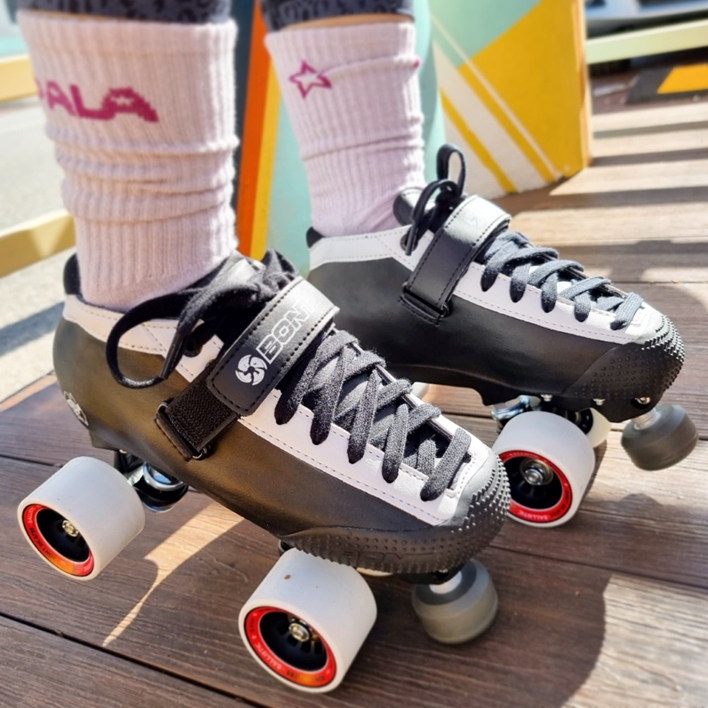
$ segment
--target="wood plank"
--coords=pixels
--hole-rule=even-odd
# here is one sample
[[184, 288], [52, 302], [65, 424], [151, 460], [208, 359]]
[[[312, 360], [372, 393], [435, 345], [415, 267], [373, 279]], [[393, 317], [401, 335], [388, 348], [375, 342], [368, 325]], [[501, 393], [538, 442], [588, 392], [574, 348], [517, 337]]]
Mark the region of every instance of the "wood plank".
[[708, 121], [708, 104], [703, 102], [692, 104], [671, 105], [658, 107], [652, 106], [629, 111], [616, 111], [592, 116], [592, 128], [594, 133], [614, 130], [640, 130], [654, 127], [664, 129], [668, 126], [683, 126]]
[[[693, 286], [688, 283], [708, 283], [708, 240], [665, 239], [645, 240], [641, 241], [628, 239], [622, 242], [603, 243], [601, 247], [584, 244], [571, 245], [555, 242], [551, 234], [542, 244], [558, 248], [561, 257], [580, 262], [589, 275], [603, 275], [610, 278], [620, 287], [626, 290], [638, 290], [637, 283], [668, 283], [692, 292]], [[665, 299], [673, 308], [673, 301], [681, 297], [673, 292], [658, 296], [646, 287], [642, 286], [650, 294], [645, 297], [651, 303], [659, 303]], [[699, 296], [702, 301], [702, 288]]]
[[708, 158], [708, 147], [704, 148], [694, 148], [681, 150], [667, 151], [656, 153], [649, 152], [629, 153], [624, 153], [616, 155], [595, 156], [592, 161], [592, 167], [622, 166], [625, 165], [643, 165], [658, 162], [665, 164], [671, 162], [685, 162], [691, 160], [700, 160]]
[[634, 165], [610, 165], [596, 164], [581, 171], [571, 179], [555, 187], [550, 194], [556, 196], [614, 192], [618, 190], [642, 190], [652, 194], [658, 189], [665, 189], [686, 191], [683, 188], [708, 187], [708, 158], [696, 158], [691, 160], [664, 162], [659, 159], [643, 165], [640, 170]]
[[0, 683], [0, 704], [9, 708], [44, 708], [61, 705], [73, 708], [124, 708], [129, 705], [144, 708], [202, 708], [207, 705], [214, 708], [226, 708], [245, 704], [240, 700], [225, 696], [114, 656], [106, 652], [96, 650], [0, 616], [0, 664], [3, 668], [3, 679]]
[[555, 247], [580, 246], [594, 245], [601, 252], [609, 246], [628, 244], [634, 244], [638, 253], [645, 243], [655, 239], [663, 242], [677, 240], [699, 240], [704, 246], [708, 232], [708, 211], [703, 200], [708, 194], [702, 194], [698, 200], [690, 203], [675, 203], [649, 202], [631, 203], [634, 197], [630, 194], [626, 205], [609, 206], [600, 195], [593, 203], [594, 195], [590, 196], [581, 203], [570, 204], [570, 196], [562, 208], [549, 201], [540, 206], [538, 211], [527, 211], [516, 216], [512, 222], [512, 228], [526, 234], [536, 243]]
[[642, 187], [634, 189], [624, 185], [607, 185], [609, 189], [601, 191], [574, 192], [574, 183], [566, 183], [558, 187], [546, 200], [534, 205], [535, 214], [543, 217], [543, 210], [558, 211], [565, 211], [587, 209], [594, 217], [597, 209], [611, 209], [613, 214], [616, 209], [628, 209], [632, 207], [661, 205], [698, 204], [705, 201], [708, 194], [708, 186], [695, 186], [661, 187], [654, 188]]
[[51, 373], [41, 377], [0, 402], [0, 412], [10, 409], [40, 391], [50, 386], [56, 382], [56, 377]]
[[587, 680], [568, 702], [568, 706], [594, 708], [598, 706], [705, 705], [707, 684], [704, 671], [696, 670], [702, 662], [705, 667], [706, 627], [706, 593], [692, 589], [648, 582], [620, 574], [613, 574], [603, 592], [604, 612], [604, 639], [599, 655]]
[[28, 398], [22, 398], [19, 393], [14, 398], [19, 398], [16, 404], [0, 413], [0, 456], [9, 457], [51, 465], [60, 466], [73, 457], [80, 455], [91, 455], [107, 461], [112, 461], [112, 453], [93, 448], [86, 428], [80, 424], [66, 403], [57, 385], [54, 384], [39, 391]]
[[[701, 704], [708, 700], [708, 687], [703, 680], [704, 657], [699, 649], [708, 641], [706, 592], [582, 565], [576, 565], [494, 549], [481, 556], [497, 583], [501, 603], [498, 621], [480, 641], [458, 647], [440, 646], [425, 638], [409, 605], [410, 587], [394, 579], [372, 582], [380, 610], [377, 624], [343, 687], [317, 701], [324, 706], [399, 706], [402, 700], [414, 707], [437, 705], [466, 707], [470, 704], [507, 706], [560, 705], [569, 700], [591, 700], [607, 690], [625, 702], [668, 696], [680, 684], [685, 701]], [[266, 705], [310, 706], [312, 698], [282, 688], [260, 671], [241, 646], [235, 622], [240, 606], [275, 559], [275, 547], [268, 535], [245, 522], [234, 525], [236, 517], [192, 494], [170, 514], [151, 518], [143, 535], [93, 584], [77, 584], [60, 578], [26, 549], [15, 528], [12, 509], [21, 496], [44, 477], [49, 469], [14, 461], [4, 464], [0, 476], [0, 529], [6, 542], [0, 550], [0, 612], [96, 646], [107, 644], [112, 651]], [[660, 673], [669, 679], [658, 688], [646, 683], [646, 676]], [[524, 529], [527, 536], [546, 538], [545, 534]]]
[[[668, 470], [649, 472], [636, 469], [621, 447], [619, 432], [611, 431], [595, 482], [576, 517], [558, 529], [534, 529], [515, 523], [506, 523], [493, 545], [497, 548], [656, 578], [684, 583], [708, 589], [708, 491], [705, 484], [705, 470], [708, 465], [708, 441], [701, 441], [690, 457]], [[496, 428], [491, 420], [452, 415], [451, 419], [491, 446], [496, 438]]]
[[705, 149], [708, 145], [708, 130], [700, 124], [696, 127], [687, 127], [683, 130], [646, 132], [637, 131], [633, 133], [629, 128], [626, 133], [614, 134], [609, 130], [604, 134], [600, 131], [596, 132], [591, 144], [591, 153], [593, 157], [602, 157], [641, 153], [653, 153], [672, 152], [680, 150]]

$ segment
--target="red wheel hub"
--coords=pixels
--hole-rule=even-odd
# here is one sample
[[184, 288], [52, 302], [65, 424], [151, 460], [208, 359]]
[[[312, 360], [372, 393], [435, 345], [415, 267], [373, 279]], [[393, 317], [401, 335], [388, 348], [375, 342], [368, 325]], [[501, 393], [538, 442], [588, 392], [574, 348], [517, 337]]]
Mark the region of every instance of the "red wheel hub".
[[39, 513], [50, 508], [37, 504], [32, 504], [23, 509], [22, 519], [25, 530], [32, 544], [50, 563], [60, 570], [72, 576], [84, 577], [90, 574], [94, 567], [94, 557], [88, 548], [88, 557], [82, 561], [76, 561], [66, 557], [53, 548], [42, 533], [37, 520]]
[[505, 465], [508, 460], [515, 458], [524, 457], [539, 460], [553, 470], [561, 485], [561, 495], [557, 502], [548, 508], [536, 509], [522, 505], [512, 498], [510, 505], [509, 513], [513, 516], [528, 522], [536, 524], [542, 524], [556, 521], [564, 516], [571, 508], [573, 497], [572, 490], [567, 478], [556, 465], [546, 458], [528, 451], [515, 450], [507, 452], [500, 453], [500, 458]]
[[314, 671], [302, 670], [285, 661], [282, 657], [277, 655], [265, 640], [261, 628], [261, 620], [272, 613], [289, 614], [284, 610], [273, 607], [259, 607], [250, 611], [246, 617], [245, 622], [246, 635], [250, 645], [260, 660], [270, 669], [278, 675], [300, 686], [311, 688], [317, 688], [326, 686], [334, 679], [336, 672], [336, 666], [333, 654], [329, 647], [318, 633], [318, 639], [322, 644], [326, 657], [325, 664], [321, 669]]

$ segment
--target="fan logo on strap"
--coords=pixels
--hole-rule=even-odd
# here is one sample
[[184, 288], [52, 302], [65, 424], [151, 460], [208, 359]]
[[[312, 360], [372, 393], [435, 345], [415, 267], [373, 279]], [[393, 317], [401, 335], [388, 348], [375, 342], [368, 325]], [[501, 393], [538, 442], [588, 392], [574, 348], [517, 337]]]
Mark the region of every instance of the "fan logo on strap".
[[[315, 310], [315, 304], [308, 302], [306, 298], [302, 298], [293, 305], [286, 313], [273, 327], [270, 333], [263, 338], [256, 348], [258, 352], [268, 364], [272, 363], [301, 327], [311, 316]], [[239, 367], [243, 361], [239, 362]]]
[[260, 358], [252, 355], [246, 355], [240, 359], [235, 373], [237, 377], [241, 382], [250, 384], [254, 386], [260, 384], [264, 377], [267, 366], [266, 362]]

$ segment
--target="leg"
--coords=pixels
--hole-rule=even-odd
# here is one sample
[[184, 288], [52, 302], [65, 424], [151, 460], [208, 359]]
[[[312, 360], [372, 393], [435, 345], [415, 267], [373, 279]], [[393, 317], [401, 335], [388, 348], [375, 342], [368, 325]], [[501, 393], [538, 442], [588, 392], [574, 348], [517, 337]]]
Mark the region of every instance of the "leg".
[[[64, 170], [63, 198], [74, 219], [84, 298], [95, 304], [124, 310], [148, 298], [182, 288], [207, 274], [235, 249], [234, 218], [230, 204], [233, 173], [232, 151], [238, 143], [235, 136], [233, 54], [235, 27], [228, 19], [226, 2], [153, 3], [149, 2], [66, 3], [61, 0], [20, 0], [19, 21], [29, 49], [41, 101], [47, 117], [47, 132], [55, 143], [57, 159]], [[68, 7], [93, 14], [78, 15], [65, 11]]]
[[[410, 384], [385, 375], [382, 360], [332, 324], [337, 308], [272, 251], [259, 264], [234, 252], [228, 201], [233, 127], [232, 24], [187, 24], [50, 17], [24, 9], [22, 20], [42, 91], [50, 131], [67, 172], [66, 201], [78, 220], [80, 262], [70, 259], [65, 272], [66, 306], [54, 342], [55, 371], [64, 397], [97, 446], [118, 451], [122, 471], [147, 481], [142, 460], [171, 479], [195, 486], [294, 547], [345, 564], [389, 572], [422, 573], [453, 569], [490, 542], [502, 523], [507, 505], [507, 483], [498, 459], [478, 439], [442, 420], [437, 409], [410, 396]], [[148, 282], [128, 280], [142, 259]], [[110, 308], [88, 295], [87, 287], [110, 298]], [[60, 536], [81, 531], [50, 520]], [[103, 289], [115, 268], [122, 278]]]
[[407, 187], [423, 187], [422, 116], [416, 71], [420, 60], [415, 54], [415, 29], [411, 22], [409, 2], [373, 0], [367, 3], [262, 2], [266, 23], [271, 29], [267, 42], [307, 172], [312, 208], [312, 222], [315, 229], [328, 236], [391, 228], [397, 225], [391, 209], [394, 198]]
[[[535, 247], [526, 237], [509, 229], [510, 217], [493, 204], [464, 193], [463, 155], [450, 145], [438, 152], [438, 179], [421, 191], [420, 110], [412, 51], [412, 27], [383, 14], [317, 18], [312, 13], [284, 18], [277, 10], [291, 5], [281, 1], [270, 6], [272, 32], [267, 40], [308, 175], [311, 193], [313, 229], [307, 234], [311, 253], [310, 280], [340, 306], [339, 323], [386, 357], [393, 371], [412, 380], [476, 388], [488, 405], [521, 397], [529, 409], [521, 427], [553, 432], [551, 412], [561, 414], [584, 448], [584, 484], [591, 482], [591, 443], [614, 422], [634, 418], [633, 428], [625, 435], [625, 447], [638, 466], [660, 468], [684, 458], [696, 444], [697, 432], [680, 408], [649, 415], [679, 373], [684, 357], [683, 343], [670, 321], [635, 294], [621, 293], [605, 278], [584, 276], [580, 264], [561, 260], [553, 249]], [[568, 521], [583, 496], [582, 484], [574, 490], [574, 507], [559, 493], [561, 476], [530, 458], [520, 472], [516, 451], [507, 449], [510, 432], [501, 441], [499, 451], [509, 456], [510, 475], [518, 484], [517, 516], [548, 524]], [[516, 415], [524, 406], [503, 407], [497, 417]], [[450, 164], [462, 162], [461, 174], [450, 174]]]

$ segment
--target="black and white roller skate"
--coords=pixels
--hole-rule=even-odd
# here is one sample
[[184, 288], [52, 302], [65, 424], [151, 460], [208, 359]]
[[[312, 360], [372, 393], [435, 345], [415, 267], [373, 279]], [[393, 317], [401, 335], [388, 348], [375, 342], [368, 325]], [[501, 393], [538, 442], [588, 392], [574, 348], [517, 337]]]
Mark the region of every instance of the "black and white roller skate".
[[332, 326], [336, 307], [276, 254], [268, 253], [262, 264], [235, 254], [207, 279], [184, 291], [147, 301], [123, 315], [82, 301], [76, 260], [67, 263], [65, 310], [54, 340], [55, 373], [65, 397], [97, 446], [117, 451], [114, 467], [90, 458], [75, 458], [23, 501], [18, 511], [21, 528], [33, 548], [52, 566], [79, 581], [94, 578], [143, 528], [145, 507], [162, 512], [178, 502], [189, 484], [272, 533], [289, 548], [241, 611], [240, 628], [247, 647], [270, 673], [295, 687], [316, 691], [332, 690], [342, 679], [374, 622], [376, 608], [370, 589], [356, 569], [409, 575], [438, 595], [438, 603], [416, 604], [424, 627], [439, 640], [453, 642], [471, 638], [486, 628], [494, 617], [497, 596], [484, 569], [470, 559], [497, 535], [509, 503], [507, 478], [499, 458], [482, 443], [412, 395], [410, 383], [388, 375], [379, 356], [361, 349], [354, 337]]
[[[681, 370], [684, 356], [683, 342], [669, 319], [634, 294], [621, 292], [606, 278], [585, 276], [579, 263], [559, 259], [555, 250], [533, 246], [525, 236], [509, 229], [510, 216], [481, 197], [464, 195], [465, 166], [461, 152], [447, 144], [438, 153], [438, 179], [422, 190], [407, 190], [397, 198], [393, 210], [402, 227], [383, 232], [326, 238], [310, 229], [311, 282], [342, 308], [336, 321], [386, 358], [392, 371], [411, 380], [475, 388], [487, 405], [496, 405], [495, 416], [503, 429], [494, 447], [505, 463], [510, 478], [512, 498], [511, 513], [518, 521], [549, 526], [564, 523], [574, 515], [592, 480], [595, 460], [592, 448], [604, 440], [611, 423], [629, 420], [622, 441], [634, 464], [644, 469], [660, 469], [676, 463], [689, 454], [698, 439], [695, 427], [681, 407], [656, 405]], [[458, 180], [448, 177], [453, 154], [462, 162]]]

